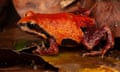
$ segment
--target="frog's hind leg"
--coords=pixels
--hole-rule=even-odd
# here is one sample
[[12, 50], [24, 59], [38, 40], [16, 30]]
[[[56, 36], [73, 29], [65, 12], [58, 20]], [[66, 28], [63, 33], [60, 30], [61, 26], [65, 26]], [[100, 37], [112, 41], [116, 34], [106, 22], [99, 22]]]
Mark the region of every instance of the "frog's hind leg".
[[85, 36], [82, 42], [87, 48], [88, 50], [92, 50], [92, 48], [98, 44], [103, 37], [107, 38], [106, 39], [106, 44], [101, 50], [97, 51], [93, 51], [86, 53], [83, 54], [83, 56], [89, 55], [93, 55], [91, 56], [96, 55], [102, 55], [102, 58], [106, 52], [111, 48], [113, 47], [114, 43], [114, 41], [112, 33], [109, 27], [105, 25], [105, 26], [102, 27], [94, 30], [92, 33], [92, 34], [88, 31], [85, 35]]
[[42, 46], [37, 45], [37, 49], [34, 51], [40, 55], [54, 55], [58, 53], [59, 51], [58, 45], [55, 40], [54, 38], [49, 38], [48, 40], [50, 44], [48, 48], [44, 46], [46, 45], [43, 43], [42, 42]]

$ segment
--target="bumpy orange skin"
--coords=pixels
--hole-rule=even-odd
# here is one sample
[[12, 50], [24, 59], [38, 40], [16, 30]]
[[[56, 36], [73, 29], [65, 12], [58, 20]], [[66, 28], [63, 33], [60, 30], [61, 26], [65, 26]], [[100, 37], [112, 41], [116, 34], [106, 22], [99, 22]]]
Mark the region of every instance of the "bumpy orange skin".
[[81, 27], [89, 26], [93, 26], [95, 23], [94, 24], [94, 19], [90, 18], [86, 16], [76, 15], [69, 13], [62, 13], [50, 14], [46, 14], [34, 13], [30, 11], [30, 12], [27, 13], [27, 16], [26, 16], [19, 21], [19, 23], [33, 22], [33, 23], [37, 24], [42, 28], [49, 34], [55, 38], [58, 45], [61, 45], [61, 41], [64, 39], [71, 39], [77, 42], [78, 43], [80, 43], [83, 37], [84, 37], [84, 33], [82, 32]]

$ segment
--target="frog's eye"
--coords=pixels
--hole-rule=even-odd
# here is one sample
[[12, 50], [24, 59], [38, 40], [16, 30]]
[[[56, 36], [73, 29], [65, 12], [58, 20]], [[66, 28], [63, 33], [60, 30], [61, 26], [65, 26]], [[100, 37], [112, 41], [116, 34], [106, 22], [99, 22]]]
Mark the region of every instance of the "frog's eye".
[[33, 29], [37, 27], [37, 25], [33, 23], [28, 22], [27, 24], [26, 22], [26, 24], [28, 28]]
[[25, 13], [25, 16], [30, 16], [34, 15], [34, 12], [30, 11], [29, 11]]
[[18, 23], [17, 25], [20, 27], [26, 27], [30, 29], [32, 29], [36, 28], [36, 24], [32, 22], [21, 22], [23, 23], [19, 22]]

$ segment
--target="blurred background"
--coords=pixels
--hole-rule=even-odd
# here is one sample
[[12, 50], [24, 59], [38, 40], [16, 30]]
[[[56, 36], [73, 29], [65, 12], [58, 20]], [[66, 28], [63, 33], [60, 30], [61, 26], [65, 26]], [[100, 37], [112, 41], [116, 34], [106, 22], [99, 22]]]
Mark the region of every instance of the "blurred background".
[[12, 0], [0, 0], [0, 32], [4, 31], [7, 26], [12, 26], [10, 25], [14, 26], [15, 22], [19, 19], [19, 16], [17, 14], [15, 9], [14, 8], [13, 3], [12, 5]]

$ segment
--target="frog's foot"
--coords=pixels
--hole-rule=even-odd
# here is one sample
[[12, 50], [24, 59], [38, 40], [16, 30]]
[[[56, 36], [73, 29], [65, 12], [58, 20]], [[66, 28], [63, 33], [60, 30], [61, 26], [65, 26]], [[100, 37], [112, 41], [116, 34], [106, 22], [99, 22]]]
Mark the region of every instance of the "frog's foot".
[[47, 46], [46, 48], [43, 42], [42, 45], [43, 46], [38, 46], [37, 44], [37, 49], [34, 51], [40, 55], [54, 55], [58, 53], [59, 51], [58, 46], [56, 42], [53, 38], [50, 38], [49, 41], [50, 45], [47, 49]]
[[84, 53], [82, 54], [83, 58], [85, 56], [90, 56], [101, 55], [101, 58], [104, 58], [104, 56], [108, 49], [102, 49], [98, 51], [93, 51]]

